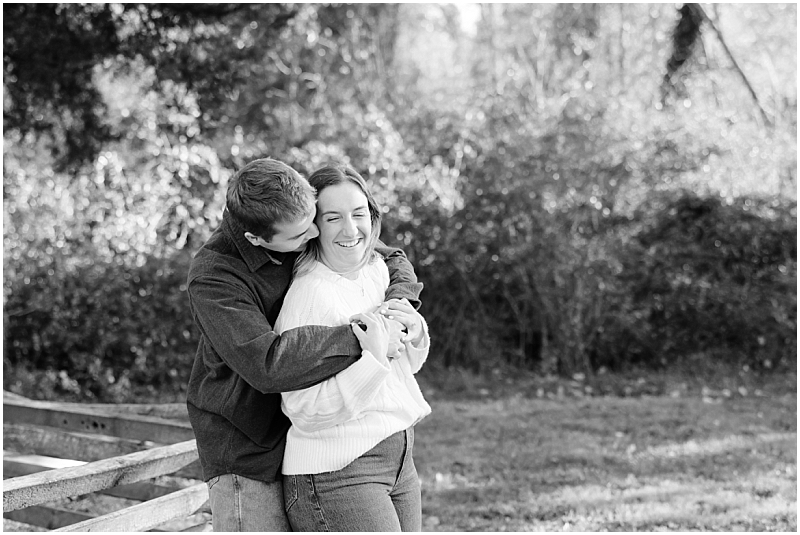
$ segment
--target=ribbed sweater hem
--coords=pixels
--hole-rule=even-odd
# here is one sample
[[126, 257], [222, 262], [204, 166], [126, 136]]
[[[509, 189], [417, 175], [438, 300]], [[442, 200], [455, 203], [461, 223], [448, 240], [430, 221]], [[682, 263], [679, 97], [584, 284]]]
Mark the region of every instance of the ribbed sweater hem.
[[403, 414], [370, 412], [357, 420], [320, 432], [316, 432], [311, 436], [298, 431], [296, 427], [291, 427], [287, 436], [287, 442], [282, 471], [283, 475], [317, 474], [341, 470], [382, 441], [393, 434], [411, 427], [431, 412], [430, 406], [423, 400], [424, 406], [417, 405]]

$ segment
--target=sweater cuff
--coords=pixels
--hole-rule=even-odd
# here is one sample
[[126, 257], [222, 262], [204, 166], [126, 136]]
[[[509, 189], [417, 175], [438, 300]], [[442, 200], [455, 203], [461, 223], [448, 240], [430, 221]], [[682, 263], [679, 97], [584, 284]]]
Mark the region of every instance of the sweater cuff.
[[389, 363], [384, 356], [385, 363], [380, 360], [368, 351], [364, 350], [360, 359], [343, 372], [338, 375], [342, 394], [355, 400], [359, 400], [358, 404], [370, 402], [391, 371]]
[[423, 317], [422, 322], [422, 339], [417, 341], [417, 345], [413, 345], [410, 341], [405, 343], [406, 353], [411, 368], [411, 372], [415, 374], [419, 371], [427, 359], [429, 353], [430, 341], [427, 324]]
[[408, 342], [407, 345], [415, 349], [420, 350], [428, 350], [430, 345], [430, 340], [429, 336], [427, 323], [424, 318], [420, 316], [421, 320], [421, 334], [420, 339], [415, 342], [417, 343]]

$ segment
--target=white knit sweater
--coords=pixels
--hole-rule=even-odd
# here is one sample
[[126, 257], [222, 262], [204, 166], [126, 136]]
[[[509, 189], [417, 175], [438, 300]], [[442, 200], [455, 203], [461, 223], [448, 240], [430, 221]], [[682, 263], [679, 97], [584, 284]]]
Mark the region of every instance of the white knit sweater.
[[[357, 362], [335, 376], [312, 387], [282, 394], [282, 410], [293, 422], [288, 434], [282, 474], [290, 475], [323, 473], [342, 469], [386, 438], [415, 424], [432, 411], [425, 400], [414, 377], [427, 358], [430, 343], [427, 326], [423, 321], [423, 339], [416, 348], [407, 342], [401, 358], [388, 360], [365, 351]], [[388, 270], [382, 259], [363, 267], [356, 280], [350, 280], [335, 273], [321, 263], [317, 263], [312, 271], [293, 280], [274, 328], [280, 333], [302, 325], [320, 325], [335, 326], [347, 324], [351, 315], [373, 310], [382, 303], [389, 284]]]

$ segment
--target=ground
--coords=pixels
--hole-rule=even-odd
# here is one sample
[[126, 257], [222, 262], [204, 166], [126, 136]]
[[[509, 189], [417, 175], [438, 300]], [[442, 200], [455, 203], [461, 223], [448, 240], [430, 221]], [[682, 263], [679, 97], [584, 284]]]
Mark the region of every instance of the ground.
[[[797, 531], [797, 373], [718, 373], [640, 374], [581, 376], [565, 379], [511, 371], [480, 376], [457, 370], [423, 373], [419, 380], [434, 412], [417, 426], [413, 456], [422, 482], [423, 531], [471, 531]], [[99, 514], [133, 504], [114, 498], [92, 495], [61, 506]]]
[[598, 390], [582, 377], [573, 382], [531, 383], [526, 387], [518, 381], [462, 389], [464, 395], [440, 394], [427, 384], [433, 413], [418, 425], [414, 454], [423, 489], [423, 530], [433, 531], [797, 531], [797, 433], [796, 381], [782, 377], [783, 384], [753, 388], [753, 384], [699, 386], [690, 382], [663, 381], [660, 388], [644, 388], [654, 381], [628, 380], [630, 396], [585, 395]]

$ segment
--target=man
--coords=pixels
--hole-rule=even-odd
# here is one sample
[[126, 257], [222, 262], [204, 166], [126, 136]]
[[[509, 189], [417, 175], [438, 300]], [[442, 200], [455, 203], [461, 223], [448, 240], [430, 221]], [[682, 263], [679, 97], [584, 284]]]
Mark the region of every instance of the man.
[[[209, 491], [214, 531], [291, 531], [283, 507], [281, 467], [289, 421], [281, 411], [281, 392], [309, 387], [345, 369], [359, 358], [362, 351], [350, 326], [335, 327], [305, 326], [277, 335], [272, 328], [291, 280], [293, 266], [299, 251], [319, 233], [313, 222], [316, 211], [314, 190], [298, 172], [277, 160], [262, 159], [251, 162], [236, 173], [229, 184], [222, 223], [193, 259], [188, 278], [188, 290], [193, 317], [201, 336], [187, 391], [187, 405]], [[418, 307], [421, 286], [402, 251], [381, 246], [392, 280], [385, 299], [405, 297]], [[399, 324], [394, 323], [392, 345], [400, 347]]]

